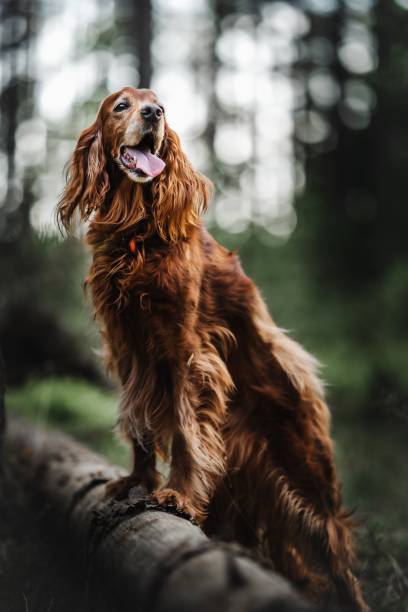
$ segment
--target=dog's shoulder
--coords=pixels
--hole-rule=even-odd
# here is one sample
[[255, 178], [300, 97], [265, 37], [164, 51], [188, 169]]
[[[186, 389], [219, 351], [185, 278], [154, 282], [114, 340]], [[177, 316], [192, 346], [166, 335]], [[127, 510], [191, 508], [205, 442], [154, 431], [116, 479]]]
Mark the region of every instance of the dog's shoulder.
[[211, 235], [207, 229], [203, 226], [201, 229], [201, 243], [204, 255], [208, 263], [212, 263], [218, 266], [237, 267], [241, 268], [241, 266], [238, 251], [228, 249], [222, 245]]

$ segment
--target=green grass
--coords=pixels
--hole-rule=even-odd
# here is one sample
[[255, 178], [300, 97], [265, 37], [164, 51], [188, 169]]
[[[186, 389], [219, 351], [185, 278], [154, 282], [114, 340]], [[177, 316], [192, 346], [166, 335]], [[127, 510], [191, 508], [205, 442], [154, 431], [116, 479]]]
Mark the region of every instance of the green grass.
[[63, 430], [84, 442], [97, 451], [107, 456], [112, 461], [126, 466], [128, 462], [128, 449], [118, 441], [113, 432], [117, 417], [117, 408], [118, 400], [115, 394], [107, 390], [99, 388], [87, 382], [68, 378], [47, 378], [49, 379], [33, 380], [18, 388], [9, 390], [6, 397], [6, 405], [9, 414], [16, 414], [27, 417], [38, 423]]

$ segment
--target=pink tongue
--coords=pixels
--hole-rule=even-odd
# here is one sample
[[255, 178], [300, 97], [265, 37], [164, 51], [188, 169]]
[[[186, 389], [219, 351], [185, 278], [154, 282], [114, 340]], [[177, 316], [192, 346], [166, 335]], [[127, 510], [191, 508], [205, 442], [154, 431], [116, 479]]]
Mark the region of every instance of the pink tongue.
[[149, 176], [155, 177], [161, 173], [165, 167], [165, 163], [158, 157], [149, 152], [143, 152], [136, 148], [131, 147], [127, 147], [128, 152], [135, 162], [135, 168], [139, 169]]

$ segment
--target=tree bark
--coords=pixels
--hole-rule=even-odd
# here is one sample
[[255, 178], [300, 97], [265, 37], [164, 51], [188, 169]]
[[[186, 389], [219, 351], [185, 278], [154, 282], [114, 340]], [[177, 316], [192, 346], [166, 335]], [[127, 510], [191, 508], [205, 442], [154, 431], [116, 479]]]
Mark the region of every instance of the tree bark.
[[60, 522], [58, 549], [65, 552], [67, 540], [76, 551], [78, 560], [85, 564], [89, 585], [89, 600], [93, 609], [125, 612], [129, 610], [162, 612], [247, 611], [293, 612], [311, 610], [286, 580], [271, 571], [268, 567], [253, 560], [245, 551], [229, 545], [210, 541], [199, 528], [173, 508], [157, 506], [144, 497], [138, 488], [132, 489], [128, 499], [122, 502], [104, 499], [104, 483], [123, 474], [121, 469], [110, 465], [103, 459], [61, 433], [47, 432], [24, 422], [10, 420], [5, 442], [5, 449], [8, 462], [13, 464], [13, 470], [21, 484], [28, 489], [43, 507], [52, 507], [52, 513]]
[[5, 413], [5, 406], [4, 401], [6, 381], [5, 367], [3, 359], [1, 349], [0, 352], [0, 437], [5, 429], [6, 418]]

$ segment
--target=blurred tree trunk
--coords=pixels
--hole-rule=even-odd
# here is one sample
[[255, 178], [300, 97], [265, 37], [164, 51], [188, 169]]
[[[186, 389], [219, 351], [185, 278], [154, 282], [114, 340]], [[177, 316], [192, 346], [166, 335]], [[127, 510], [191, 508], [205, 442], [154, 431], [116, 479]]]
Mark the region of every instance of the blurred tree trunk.
[[139, 0], [137, 3], [138, 18], [136, 23], [137, 29], [137, 52], [139, 60], [139, 68], [140, 78], [139, 87], [144, 88], [149, 88], [151, 82], [152, 70], [151, 48], [152, 36], [152, 9], [150, 0]]
[[215, 182], [218, 178], [217, 173], [221, 170], [217, 162], [214, 147], [217, 120], [221, 111], [215, 91], [215, 86], [220, 63], [216, 53], [216, 43], [221, 33], [221, 23], [227, 12], [224, 0], [215, 0], [209, 5], [212, 12], [212, 35], [210, 43], [208, 47], [209, 54], [208, 59], [208, 107], [209, 111], [204, 136], [209, 152], [209, 163], [207, 171]]
[[140, 77], [139, 83], [129, 84], [142, 88], [149, 88], [152, 76], [152, 67], [151, 48], [153, 27], [152, 18], [152, 9], [151, 0], [139, 0], [136, 2], [133, 0], [116, 0], [115, 13], [115, 20], [120, 30], [125, 36], [128, 48], [128, 52], [137, 56], [138, 60], [138, 68]]
[[[408, 21], [408, 13], [393, 2], [392, 6], [383, 1], [376, 4], [375, 11], [375, 29], [378, 45], [379, 66], [375, 74], [375, 84], [377, 95], [377, 109], [372, 122], [376, 132], [371, 131], [369, 145], [373, 162], [370, 173], [377, 199], [376, 222], [372, 243], [375, 248], [381, 272], [389, 271], [392, 266], [408, 258], [406, 231], [408, 220], [407, 196], [408, 186], [407, 166], [408, 162], [408, 116], [407, 112], [408, 74], [406, 67], [406, 49]], [[378, 258], [378, 249], [382, 251]]]
[[8, 163], [7, 180], [7, 190], [0, 228], [0, 241], [5, 240], [9, 242], [30, 232], [29, 216], [30, 208], [32, 203], [31, 184], [25, 185], [21, 170], [17, 172], [16, 161], [16, 132], [20, 122], [30, 117], [32, 109], [33, 79], [29, 71], [30, 65], [29, 54], [30, 50], [34, 16], [39, 13], [36, 0], [6, 0], [0, 7], [0, 16], [3, 29], [0, 46], [3, 69], [2, 73], [8, 77], [1, 84], [0, 107], [1, 119], [0, 130], [1, 140], [5, 145], [5, 151]]
[[0, 436], [5, 428], [6, 421], [5, 410], [5, 405], [4, 401], [6, 381], [5, 367], [1, 351], [0, 349]]

